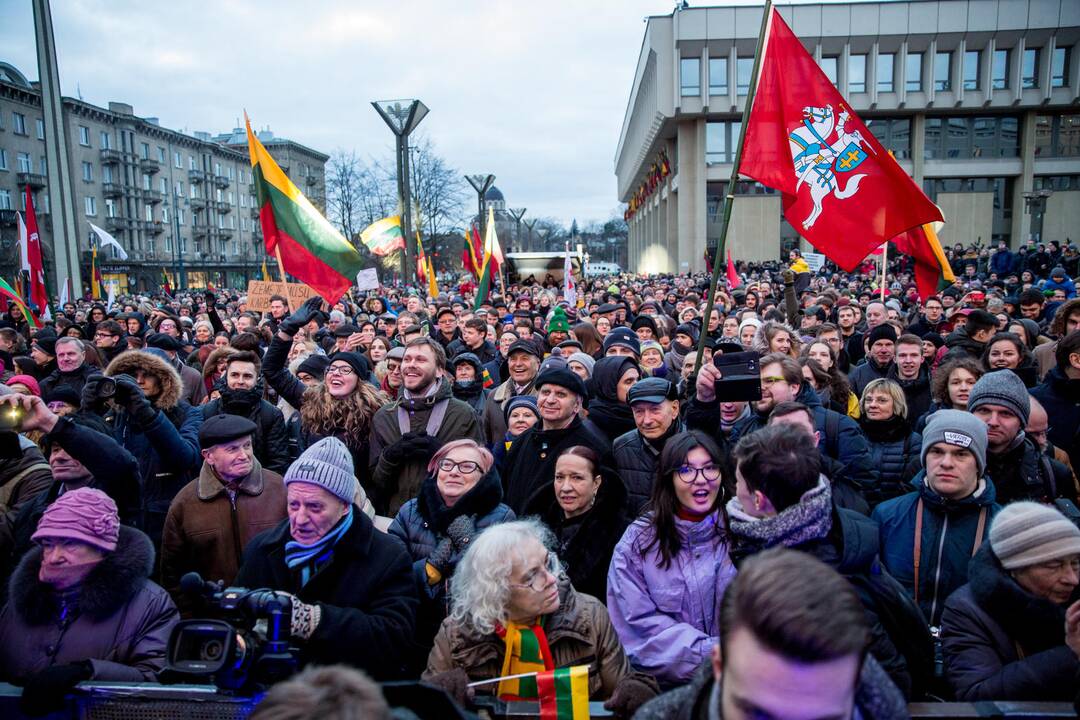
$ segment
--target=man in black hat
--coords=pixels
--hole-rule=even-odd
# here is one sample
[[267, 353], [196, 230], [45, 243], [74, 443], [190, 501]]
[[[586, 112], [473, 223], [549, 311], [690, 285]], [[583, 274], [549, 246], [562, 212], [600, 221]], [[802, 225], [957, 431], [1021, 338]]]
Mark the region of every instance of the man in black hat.
[[146, 337], [146, 346], [160, 349], [168, 355], [170, 363], [180, 376], [183, 388], [182, 398], [194, 407], [200, 406], [206, 397], [206, 388], [201, 373], [183, 362], [180, 356], [183, 346], [180, 340], [170, 335], [163, 333], [153, 333]]
[[188, 572], [197, 572], [205, 579], [232, 584], [241, 563], [243, 549], [255, 535], [280, 523], [286, 516], [286, 492], [282, 476], [261, 466], [253, 451], [253, 438], [258, 429], [254, 422], [235, 415], [214, 415], [203, 422], [198, 434], [203, 462], [199, 475], [181, 489], [170, 504], [162, 536], [161, 557], [162, 584], [171, 594], [182, 612], [189, 613], [196, 608], [191, 597], [179, 591], [180, 579]]
[[631, 515], [635, 517], [651, 495], [659, 457], [667, 440], [684, 429], [680, 417], [680, 406], [676, 385], [665, 378], [649, 377], [636, 382], [628, 391], [627, 400], [632, 412], [636, 428], [616, 438], [613, 444], [613, 453], [616, 467], [627, 491]]
[[32, 337], [30, 348], [30, 357], [37, 363], [39, 370], [39, 377], [46, 377], [57, 369], [55, 344], [57, 340], [57, 334], [50, 328], [43, 328]]
[[359, 345], [360, 328], [351, 322], [345, 322], [340, 324], [337, 328], [333, 330], [334, 345], [330, 353], [349, 351], [355, 350]]
[[551, 485], [556, 461], [565, 449], [575, 445], [582, 445], [593, 449], [606, 463], [610, 464], [611, 445], [603, 435], [593, 424], [581, 418], [580, 411], [588, 404], [588, 392], [583, 380], [565, 365], [554, 364], [536, 377], [535, 384], [540, 421], [514, 441], [507, 456], [503, 475], [506, 488], [505, 503], [519, 515], [534, 514], [547, 509], [534, 506], [541, 490]]
[[500, 374], [508, 379], [501, 384], [487, 397], [482, 418], [485, 442], [489, 448], [504, 441], [507, 429], [504, 413], [505, 406], [511, 397], [524, 394], [537, 395], [533, 386], [541, 360], [541, 354], [535, 343], [530, 340], [518, 340], [509, 345], [506, 355], [505, 371]]
[[880, 324], [870, 330], [867, 339], [867, 355], [864, 362], [853, 368], [849, 375], [852, 392], [861, 397], [862, 391], [871, 380], [887, 377], [895, 356], [895, 346], [898, 338], [895, 328], [888, 324]]

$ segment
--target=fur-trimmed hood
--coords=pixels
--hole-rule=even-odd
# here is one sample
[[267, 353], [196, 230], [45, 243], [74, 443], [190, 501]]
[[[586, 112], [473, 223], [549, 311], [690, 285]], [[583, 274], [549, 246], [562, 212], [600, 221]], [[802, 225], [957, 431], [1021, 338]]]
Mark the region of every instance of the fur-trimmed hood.
[[216, 348], [209, 353], [203, 364], [202, 373], [204, 380], [209, 379], [216, 372], [217, 364], [222, 360], [238, 352], [236, 349], [230, 346], [224, 346], [226, 347]]
[[[126, 526], [120, 526], [117, 549], [106, 556], [89, 574], [83, 584], [79, 599], [79, 612], [94, 620], [102, 620], [109, 617], [133, 597], [145, 584], [153, 568], [155, 553], [149, 538], [139, 530]], [[57, 597], [50, 588], [38, 579], [43, 553], [41, 547], [35, 547], [23, 557], [10, 580], [9, 595], [12, 606], [21, 620], [32, 626], [54, 622], [59, 613]]]
[[114, 376], [124, 374], [134, 377], [137, 371], [141, 371], [153, 374], [157, 379], [161, 389], [160, 394], [153, 401], [153, 406], [164, 411], [175, 407], [181, 399], [183, 392], [183, 385], [179, 374], [176, 369], [164, 360], [152, 354], [142, 351], [128, 351], [121, 354], [111, 361], [104, 372], [108, 376]]

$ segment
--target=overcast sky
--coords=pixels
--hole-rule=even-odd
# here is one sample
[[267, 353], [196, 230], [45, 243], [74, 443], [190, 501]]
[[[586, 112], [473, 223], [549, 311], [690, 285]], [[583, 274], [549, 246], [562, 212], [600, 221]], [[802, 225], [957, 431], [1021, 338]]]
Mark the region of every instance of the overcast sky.
[[[225, 2], [147, 2], [143, 0], [52, 0], [62, 93], [105, 107], [110, 100], [129, 102], [139, 116], [157, 116], [164, 127], [188, 131], [228, 132], [246, 108], [254, 124], [324, 152], [351, 148], [365, 156], [390, 156], [392, 136], [369, 103], [379, 99], [417, 97], [432, 110], [420, 126], [451, 164], [466, 173], [491, 172], [511, 207], [528, 207], [527, 217], [553, 216], [565, 222], [608, 219], [617, 206], [613, 159], [647, 16], [671, 12], [670, 0], [608, 0], [525, 2], [307, 0], [303, 2], [232, 0]], [[10, 62], [32, 79], [38, 78], [30, 0], [0, 0], [0, 59]]]

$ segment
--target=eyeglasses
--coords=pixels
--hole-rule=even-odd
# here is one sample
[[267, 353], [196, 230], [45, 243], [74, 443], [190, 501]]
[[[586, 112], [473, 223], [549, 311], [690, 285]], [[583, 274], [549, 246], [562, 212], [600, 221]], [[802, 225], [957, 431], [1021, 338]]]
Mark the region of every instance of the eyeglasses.
[[448, 458], [443, 458], [438, 465], [439, 470], [446, 472], [451, 472], [456, 468], [461, 474], [471, 474], [479, 469], [479, 464], [473, 461], [468, 461], [456, 462]]
[[785, 382], [785, 377], [768, 376], [770, 377], [761, 377], [761, 386], [770, 386], [779, 383]]
[[119, 337], [107, 332], [96, 332], [94, 335], [95, 338], [100, 338]]
[[325, 374], [328, 375], [334, 374], [346, 377], [354, 374], [354, 370], [350, 366], [344, 365], [339, 365], [337, 366], [332, 366], [328, 367]]
[[521, 583], [508, 583], [512, 587], [528, 588], [537, 592], [543, 591], [549, 585], [548, 576], [557, 581], [562, 568], [557, 556], [554, 552], [549, 552], [547, 556], [546, 565], [530, 573], [524, 578], [525, 582]]
[[710, 464], [700, 468], [687, 465], [683, 465], [678, 468], [676, 473], [680, 480], [687, 484], [693, 484], [699, 476], [703, 478], [708, 482], [715, 482], [720, 476], [721, 472], [720, 467], [714, 464]]

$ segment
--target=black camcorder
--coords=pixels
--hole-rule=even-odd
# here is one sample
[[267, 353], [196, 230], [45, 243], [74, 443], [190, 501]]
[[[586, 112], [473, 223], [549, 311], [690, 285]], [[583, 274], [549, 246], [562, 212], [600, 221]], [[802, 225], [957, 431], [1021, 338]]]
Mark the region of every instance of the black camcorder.
[[[290, 644], [292, 601], [289, 594], [266, 589], [225, 588], [223, 583], [205, 582], [198, 573], [187, 573], [181, 580], [181, 591], [200, 598], [221, 617], [213, 619], [193, 619], [179, 622], [171, 633], [167, 650], [166, 667], [159, 680], [164, 683], [212, 683], [225, 691], [248, 692], [267, 687], [294, 674], [298, 668], [297, 652]], [[265, 620], [265, 629], [257, 628]]]

